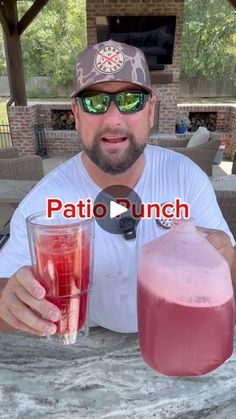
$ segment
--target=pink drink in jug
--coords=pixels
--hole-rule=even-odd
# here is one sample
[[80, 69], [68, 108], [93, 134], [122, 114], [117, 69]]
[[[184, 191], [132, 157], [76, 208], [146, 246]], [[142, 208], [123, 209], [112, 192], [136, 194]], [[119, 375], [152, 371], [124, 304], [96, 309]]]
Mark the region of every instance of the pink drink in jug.
[[234, 299], [229, 267], [225, 260], [207, 240], [203, 234], [197, 232], [192, 220], [181, 220], [175, 222], [168, 233], [146, 244], [142, 249], [139, 268], [138, 295], [138, 325], [140, 346], [143, 359], [150, 367], [163, 374], [173, 376], [188, 376], [205, 374], [216, 368], [232, 355], [233, 347], [234, 313]]

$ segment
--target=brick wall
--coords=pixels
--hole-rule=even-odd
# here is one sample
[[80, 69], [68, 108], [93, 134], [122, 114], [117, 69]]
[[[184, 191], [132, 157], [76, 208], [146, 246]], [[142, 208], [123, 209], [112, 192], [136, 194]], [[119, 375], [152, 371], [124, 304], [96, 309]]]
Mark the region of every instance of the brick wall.
[[233, 158], [234, 154], [236, 151], [236, 106], [232, 106], [229, 118], [229, 122], [230, 140], [230, 158]]
[[79, 135], [76, 131], [72, 130], [52, 130], [52, 110], [71, 110], [70, 104], [39, 104], [38, 107], [38, 121], [42, 120], [45, 126], [45, 131], [47, 152], [49, 156], [68, 156], [73, 155], [77, 153], [81, 150], [81, 146], [80, 142]]
[[49, 156], [71, 156], [76, 154], [81, 151], [81, 145], [79, 137], [77, 131], [66, 131], [64, 130], [60, 131], [56, 131], [47, 129], [45, 130], [46, 138], [46, 144], [47, 152]]
[[[80, 137], [76, 131], [62, 130], [52, 130], [51, 110], [70, 110], [70, 104], [64, 104], [40, 104], [31, 106], [19, 107], [14, 106], [9, 108], [9, 120], [11, 128], [12, 137], [14, 146], [18, 147], [22, 155], [27, 154], [35, 154], [35, 140], [34, 125], [40, 123], [44, 123], [45, 127], [46, 141], [47, 151], [49, 156], [57, 156], [64, 155], [69, 156], [81, 151]], [[217, 112], [217, 125], [216, 130], [219, 134], [220, 140], [224, 142], [226, 146], [225, 155], [226, 158], [232, 159], [236, 148], [236, 106], [228, 105], [186, 105], [178, 104], [175, 114], [169, 113], [169, 105], [164, 103], [159, 110], [162, 125], [170, 123], [175, 127], [175, 115], [180, 114], [189, 115], [189, 112]], [[158, 92], [162, 92], [162, 97], [169, 96], [165, 92], [165, 87], [161, 87]], [[168, 133], [168, 130], [158, 130], [161, 132]], [[158, 118], [158, 105], [156, 118]], [[155, 124], [158, 126], [158, 119]]]
[[78, 135], [76, 131], [56, 131], [52, 130], [52, 126], [51, 113], [52, 109], [71, 110], [70, 104], [36, 104], [38, 105], [26, 106], [12, 106], [8, 108], [9, 123], [10, 125], [13, 145], [19, 149], [21, 155], [31, 155], [36, 153], [36, 138], [34, 130], [34, 125], [36, 124], [43, 123], [45, 127], [46, 143], [47, 152], [49, 156], [58, 156], [63, 155], [69, 156], [75, 154], [80, 151], [81, 147]]
[[12, 140], [14, 146], [16, 146], [19, 150], [21, 155], [30, 154], [35, 154], [35, 141], [34, 126], [37, 122], [37, 106], [35, 105], [33, 106], [12, 106], [8, 108], [8, 114]]
[[[174, 49], [173, 60], [173, 64], [165, 66], [164, 70], [151, 72], [151, 79], [153, 83], [154, 92], [157, 96], [159, 101], [159, 132], [174, 133], [178, 91], [179, 91], [179, 80], [182, 38], [183, 14], [184, 0], [102, 0], [87, 0], [87, 32], [88, 46], [97, 42], [96, 33], [96, 16], [106, 16], [113, 15], [117, 16], [134, 15], [163, 15], [165, 16], [172, 15], [176, 16], [176, 27]], [[165, 79], [164, 75], [168, 75], [173, 80], [168, 83], [164, 83], [160, 81]]]

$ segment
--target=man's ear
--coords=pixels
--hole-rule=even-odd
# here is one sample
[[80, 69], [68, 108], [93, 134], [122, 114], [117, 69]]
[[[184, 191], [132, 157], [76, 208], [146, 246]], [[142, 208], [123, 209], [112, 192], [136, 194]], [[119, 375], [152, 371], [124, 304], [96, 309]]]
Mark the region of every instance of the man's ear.
[[152, 95], [152, 96], [149, 103], [149, 118], [150, 128], [152, 128], [154, 124], [155, 113], [155, 109], [157, 100], [157, 97], [154, 95]]
[[75, 120], [76, 129], [78, 132], [79, 128], [79, 112], [77, 103], [75, 98], [73, 98], [71, 102], [71, 107]]

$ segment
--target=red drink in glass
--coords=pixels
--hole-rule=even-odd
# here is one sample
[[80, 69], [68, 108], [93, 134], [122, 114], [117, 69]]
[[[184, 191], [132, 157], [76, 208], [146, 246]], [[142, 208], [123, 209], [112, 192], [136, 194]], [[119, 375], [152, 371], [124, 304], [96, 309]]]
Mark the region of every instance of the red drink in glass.
[[46, 291], [47, 299], [56, 305], [61, 311], [61, 317], [57, 324], [57, 333], [62, 334], [72, 333], [80, 330], [84, 324], [86, 316], [87, 302], [87, 295], [89, 287], [90, 277], [90, 245], [84, 233], [78, 232], [71, 236], [65, 235], [40, 236], [35, 245], [37, 265], [38, 278], [41, 284], [45, 287]]
[[57, 220], [54, 220], [54, 224], [50, 224], [51, 220], [44, 220], [42, 214], [40, 220], [46, 224], [38, 224], [37, 215], [29, 217], [28, 227], [32, 258], [36, 277], [46, 290], [46, 299], [56, 305], [61, 310], [61, 317], [57, 323], [57, 330], [56, 335], [49, 337], [53, 340], [62, 340], [64, 344], [75, 343], [77, 334], [87, 335], [88, 329], [88, 309], [91, 271], [91, 240], [92, 224], [91, 220], [65, 224], [57, 224]]

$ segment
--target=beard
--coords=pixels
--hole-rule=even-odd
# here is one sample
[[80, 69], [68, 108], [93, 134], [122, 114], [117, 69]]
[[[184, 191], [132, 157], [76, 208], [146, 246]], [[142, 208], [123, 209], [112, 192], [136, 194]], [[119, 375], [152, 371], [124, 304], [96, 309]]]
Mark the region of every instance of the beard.
[[[106, 130], [104, 129], [100, 130], [94, 138], [93, 144], [89, 147], [85, 145], [83, 141], [81, 140], [83, 150], [93, 163], [103, 171], [106, 173], [113, 175], [117, 175], [126, 172], [137, 160], [141, 156], [146, 145], [146, 137], [137, 141], [134, 136], [130, 131], [122, 129], [112, 129]], [[114, 135], [122, 137], [126, 137], [126, 141], [130, 142], [125, 150], [115, 150], [108, 153], [104, 153], [101, 147], [100, 142], [102, 137], [108, 135]]]

